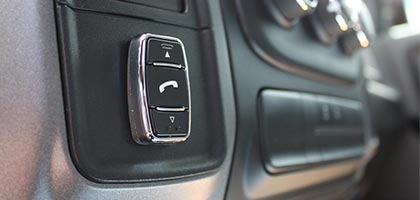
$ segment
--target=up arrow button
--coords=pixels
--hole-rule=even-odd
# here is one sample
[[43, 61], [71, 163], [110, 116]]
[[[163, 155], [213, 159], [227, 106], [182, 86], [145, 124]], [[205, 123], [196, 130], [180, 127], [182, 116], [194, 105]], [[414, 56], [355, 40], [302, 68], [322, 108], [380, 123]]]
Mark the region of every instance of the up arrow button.
[[159, 62], [175, 64], [185, 66], [185, 63], [183, 55], [183, 51], [180, 43], [179, 43], [175, 41], [166, 40], [162, 39], [152, 38], [148, 40], [147, 51], [147, 56], [146, 60], [147, 64], [152, 64], [155, 62]]

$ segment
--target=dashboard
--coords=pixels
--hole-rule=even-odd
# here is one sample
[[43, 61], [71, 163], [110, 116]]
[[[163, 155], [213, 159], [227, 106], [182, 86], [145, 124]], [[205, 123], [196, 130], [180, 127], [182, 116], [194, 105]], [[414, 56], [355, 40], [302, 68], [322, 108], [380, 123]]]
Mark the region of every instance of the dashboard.
[[[36, 1], [5, 1], [1, 9], [1, 39], [0, 122], [1, 163], [0, 199], [381, 199], [385, 193], [379, 179], [393, 176], [385, 169], [400, 170], [404, 180], [390, 178], [399, 186], [406, 180], [411, 187], [394, 187], [398, 199], [418, 199], [418, 76], [413, 76], [418, 70], [418, 34], [398, 39], [385, 38], [376, 23], [383, 22], [380, 14], [385, 4], [369, 0], [240, 0], [218, 1], [196, 0], [56, 0]], [[411, 156], [405, 160], [394, 160], [405, 156], [392, 154], [404, 147], [412, 148], [402, 155]]]

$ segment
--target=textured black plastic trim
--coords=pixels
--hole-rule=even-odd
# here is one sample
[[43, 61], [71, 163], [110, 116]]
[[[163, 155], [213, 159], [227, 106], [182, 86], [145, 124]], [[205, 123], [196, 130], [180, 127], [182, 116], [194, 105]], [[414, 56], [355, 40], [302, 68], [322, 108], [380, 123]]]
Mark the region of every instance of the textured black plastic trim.
[[[226, 155], [226, 143], [221, 102], [220, 89], [218, 82], [214, 44], [211, 31], [207, 30], [199, 31], [150, 21], [93, 12], [74, 10], [66, 6], [57, 5], [61, 60], [63, 74], [67, 121], [71, 155], [78, 170], [89, 180], [106, 183], [143, 182], [173, 179], [208, 173], [216, 170], [222, 163]], [[167, 146], [142, 146], [135, 143], [130, 135], [127, 100], [127, 61], [129, 41], [134, 37], [147, 32], [170, 35], [180, 38], [184, 43], [190, 65], [190, 73], [192, 106], [197, 111], [192, 114], [192, 136], [187, 141], [181, 144]]]
[[260, 92], [259, 99], [259, 126], [261, 134], [261, 149], [265, 167], [268, 172], [274, 174], [298, 170], [361, 157], [365, 151], [366, 147], [365, 140], [366, 135], [362, 119], [361, 103], [357, 101], [329, 96], [312, 94], [300, 92], [269, 89], [265, 89]]
[[209, 19], [209, 14], [208, 5], [206, 0], [185, 0], [185, 5], [181, 12], [172, 11], [161, 7], [151, 6], [150, 4], [157, 4], [155, 3], [148, 3], [150, 5], [140, 4], [136, 4], [131, 2], [118, 0], [56, 0], [57, 4], [65, 5], [73, 9], [98, 12], [123, 16], [127, 16], [151, 20], [169, 24], [198, 29], [208, 28], [212, 26]]

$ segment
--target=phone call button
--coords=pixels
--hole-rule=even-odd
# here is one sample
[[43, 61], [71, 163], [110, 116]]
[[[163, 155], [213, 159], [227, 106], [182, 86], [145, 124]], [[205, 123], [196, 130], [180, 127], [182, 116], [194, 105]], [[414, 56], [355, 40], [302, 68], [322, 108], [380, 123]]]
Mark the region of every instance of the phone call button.
[[149, 106], [154, 107], [167, 107], [171, 108], [188, 107], [189, 103], [188, 90], [186, 73], [184, 70], [171, 68], [161, 67], [147, 66], [146, 69], [147, 93], [148, 93]]

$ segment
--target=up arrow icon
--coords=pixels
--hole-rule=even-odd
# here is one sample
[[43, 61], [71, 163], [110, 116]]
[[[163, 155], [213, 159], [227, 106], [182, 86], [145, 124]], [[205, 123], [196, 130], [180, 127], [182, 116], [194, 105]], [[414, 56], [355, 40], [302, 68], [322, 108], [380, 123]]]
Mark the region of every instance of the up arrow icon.
[[165, 58], [170, 58], [170, 55], [168, 51], [166, 51], [165, 56]]

